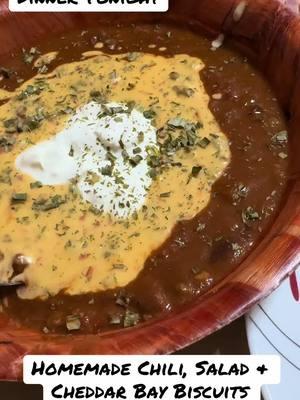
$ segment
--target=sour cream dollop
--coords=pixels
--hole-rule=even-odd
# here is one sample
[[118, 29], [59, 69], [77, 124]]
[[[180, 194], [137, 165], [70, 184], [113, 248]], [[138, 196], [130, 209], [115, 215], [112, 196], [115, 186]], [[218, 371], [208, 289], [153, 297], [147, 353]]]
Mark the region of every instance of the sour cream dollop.
[[127, 218], [142, 207], [146, 199], [152, 180], [149, 174], [149, 167], [147, 163], [147, 153], [149, 149], [156, 147], [156, 131], [150, 119], [144, 117], [143, 113], [123, 103], [110, 103], [102, 105], [92, 101], [79, 109], [68, 123], [67, 127], [50, 139], [39, 143], [29, 148], [18, 156], [16, 160], [16, 167], [22, 172], [27, 174], [44, 185], [63, 185], [73, 180], [77, 185], [83, 199], [92, 204], [95, 209], [108, 213], [118, 218]]

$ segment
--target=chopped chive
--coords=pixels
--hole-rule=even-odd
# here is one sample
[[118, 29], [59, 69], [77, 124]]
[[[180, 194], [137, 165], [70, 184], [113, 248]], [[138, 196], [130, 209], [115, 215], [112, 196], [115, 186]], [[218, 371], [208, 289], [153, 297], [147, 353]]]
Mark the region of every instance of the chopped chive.
[[14, 193], [11, 198], [11, 204], [21, 204], [26, 202], [27, 198], [27, 194], [25, 193]]

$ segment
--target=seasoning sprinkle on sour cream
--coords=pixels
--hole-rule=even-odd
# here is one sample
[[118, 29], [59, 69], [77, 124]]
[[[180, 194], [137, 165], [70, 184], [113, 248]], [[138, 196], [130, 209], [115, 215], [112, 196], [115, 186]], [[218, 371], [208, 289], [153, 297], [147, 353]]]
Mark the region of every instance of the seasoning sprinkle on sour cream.
[[79, 109], [71, 119], [66, 128], [52, 138], [31, 147], [19, 155], [16, 161], [16, 165], [19, 170], [45, 185], [63, 185], [75, 180], [82, 197], [98, 210], [120, 218], [126, 218], [141, 208], [145, 201], [152, 180], [149, 174], [150, 168], [147, 162], [147, 148], [156, 148], [156, 130], [149, 119], [145, 118], [141, 112], [131, 109], [129, 105], [119, 103], [99, 104], [95, 102], [91, 102]]
[[5, 281], [13, 278], [12, 263], [16, 254], [24, 254], [31, 262], [13, 279], [25, 281], [25, 285], [17, 289], [18, 296], [25, 299], [46, 298], [62, 291], [70, 295], [102, 291], [125, 286], [137, 277], [151, 253], [165, 242], [178, 222], [195, 217], [209, 203], [212, 185], [222, 174], [229, 163], [231, 155], [228, 141], [208, 107], [209, 99], [199, 75], [204, 65], [201, 59], [182, 54], [167, 58], [151, 54], [137, 53], [109, 55], [94, 50], [80, 61], [61, 65], [48, 74], [37, 75], [10, 94], [7, 102], [0, 106], [0, 131], [3, 145], [0, 160], [0, 249], [3, 254], [0, 263], [0, 280]]

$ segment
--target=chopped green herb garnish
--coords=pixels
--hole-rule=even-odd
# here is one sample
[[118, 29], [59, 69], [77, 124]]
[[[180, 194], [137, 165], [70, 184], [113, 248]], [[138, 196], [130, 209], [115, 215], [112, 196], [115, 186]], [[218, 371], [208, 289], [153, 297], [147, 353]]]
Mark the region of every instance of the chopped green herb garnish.
[[131, 62], [136, 61], [139, 56], [140, 56], [140, 53], [135, 52], [131, 52], [127, 54], [126, 59], [127, 61]]
[[113, 167], [112, 165], [108, 165], [106, 166], [101, 168], [101, 174], [105, 176], [112, 176], [113, 171]]
[[126, 307], [125, 308], [129, 305], [130, 301], [129, 297], [125, 296], [121, 294], [116, 298], [116, 304], [122, 307]]
[[126, 270], [129, 268], [124, 264], [113, 264], [113, 269], [120, 270]]
[[99, 216], [100, 215], [104, 212], [102, 211], [97, 208], [93, 206], [90, 206], [89, 209], [89, 211], [95, 215]]
[[155, 118], [156, 114], [156, 112], [155, 111], [150, 109], [151, 110], [147, 110], [143, 112], [143, 116], [148, 119], [152, 119]]
[[201, 139], [198, 144], [199, 144], [200, 147], [205, 149], [211, 142], [207, 137], [205, 137]]
[[171, 196], [171, 192], [164, 192], [166, 193], [161, 193], [160, 196], [162, 198], [169, 198]]
[[124, 320], [123, 324], [124, 328], [132, 327], [135, 326], [140, 322], [141, 318], [139, 314], [135, 312], [131, 311], [127, 309], [125, 313]]
[[144, 133], [143, 132], [139, 132], [138, 137], [139, 144], [140, 143], [144, 141]]
[[135, 167], [136, 166], [143, 160], [142, 156], [141, 156], [138, 154], [133, 157], [129, 159], [130, 164]]
[[187, 184], [191, 181], [192, 178], [197, 178], [199, 174], [203, 168], [200, 166], [196, 166], [192, 167], [192, 170], [190, 174], [188, 179]]
[[15, 118], [10, 118], [12, 119], [5, 120], [3, 124], [6, 132], [9, 133], [14, 133], [18, 131], [18, 120]]
[[87, 171], [86, 177], [85, 178], [85, 182], [90, 183], [88, 184], [94, 185], [100, 181], [100, 176], [92, 171]]
[[11, 198], [11, 204], [21, 204], [26, 202], [27, 200], [27, 194], [25, 193], [14, 193]]
[[155, 179], [157, 177], [158, 173], [155, 168], [151, 168], [148, 173], [149, 177], [153, 179]]
[[0, 136], [0, 150], [1, 148], [4, 152], [8, 152], [12, 150], [14, 143], [15, 145], [16, 140], [13, 136], [9, 135], [9, 136], [2, 135], [4, 136]]
[[43, 184], [39, 181], [34, 182], [30, 183], [30, 188], [33, 189], [39, 188], [43, 187]]
[[112, 162], [113, 164], [116, 160], [116, 156], [112, 153], [109, 151], [107, 151], [106, 155], [106, 159]]
[[195, 92], [192, 88], [188, 88], [183, 86], [174, 86], [173, 89], [176, 93], [178, 96], [191, 97], [193, 96]]
[[23, 59], [26, 64], [31, 64], [33, 61], [34, 57], [41, 53], [36, 49], [38, 48], [33, 47], [28, 51], [27, 52], [24, 48], [23, 51]]
[[106, 96], [101, 92], [96, 90], [92, 90], [90, 93], [90, 98], [96, 102], [99, 103], [104, 103], [106, 100]]
[[32, 95], [38, 95], [45, 89], [45, 85], [42, 80], [40, 82], [34, 85], [28, 85], [25, 90], [20, 93], [17, 97], [18, 100], [23, 100]]
[[247, 209], [242, 212], [242, 218], [243, 222], [247, 225], [251, 222], [259, 220], [259, 216], [258, 212], [253, 209], [252, 207], [248, 207]]
[[139, 147], [137, 147], [133, 149], [133, 154], [140, 154], [142, 151], [143, 150]]
[[182, 118], [178, 117], [174, 118], [173, 118], [168, 121], [168, 125], [171, 127], [176, 128], [180, 128], [185, 129], [189, 123], [188, 121]]
[[202, 168], [201, 166], [193, 166], [191, 174], [191, 176], [195, 178], [198, 177], [199, 173], [201, 172]]
[[9, 168], [6, 168], [0, 172], [0, 182], [3, 183], [11, 185], [12, 183], [11, 179], [11, 175], [12, 169], [8, 167]]
[[34, 201], [32, 205], [32, 209], [36, 211], [49, 211], [57, 208], [61, 205], [65, 203], [66, 203], [66, 198], [65, 198], [60, 195], [56, 195], [47, 199], [41, 198]]
[[39, 116], [35, 115], [37, 116], [22, 118], [17, 118], [9, 119], [5, 121], [4, 122], [5, 131], [8, 133], [14, 133], [29, 132], [38, 128], [40, 124], [40, 120]]

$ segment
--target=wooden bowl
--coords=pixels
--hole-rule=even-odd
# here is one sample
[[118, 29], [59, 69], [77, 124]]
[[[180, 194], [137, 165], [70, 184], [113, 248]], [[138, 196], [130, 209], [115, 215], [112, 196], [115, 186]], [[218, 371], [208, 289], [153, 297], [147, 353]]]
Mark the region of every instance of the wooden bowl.
[[11, 329], [3, 316], [0, 320], [0, 379], [21, 379], [22, 357], [27, 354], [159, 354], [172, 352], [206, 336], [242, 315], [257, 302], [276, 288], [285, 277], [294, 270], [300, 260], [300, 158], [297, 153], [300, 149], [300, 135], [296, 132], [300, 127], [300, 84], [299, 75], [300, 45], [300, 20], [276, 0], [248, 0], [248, 5], [243, 16], [238, 22], [234, 21], [233, 12], [241, 0], [171, 0], [170, 12], [166, 14], [114, 14], [64, 13], [30, 14], [10, 13], [5, 0], [0, 0], [0, 59], [14, 50], [23, 47], [29, 47], [35, 42], [48, 36], [63, 33], [75, 27], [79, 29], [97, 25], [112, 18], [115, 24], [117, 20], [136, 21], [160, 21], [168, 19], [187, 23], [194, 31], [204, 31], [214, 38], [221, 32], [230, 37], [237, 47], [256, 62], [269, 79], [285, 111], [289, 116], [292, 156], [290, 181], [285, 203], [273, 227], [253, 253], [235, 270], [203, 296], [190, 305], [161, 319], [154, 320], [132, 329], [117, 331], [100, 335], [77, 335], [73, 337], [58, 335], [48, 336], [26, 328]]

